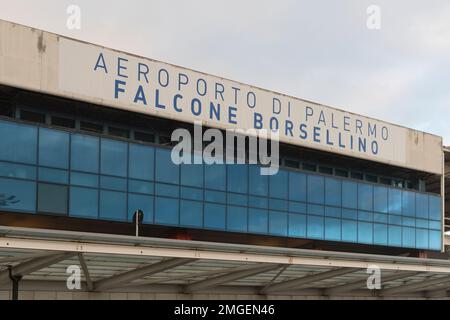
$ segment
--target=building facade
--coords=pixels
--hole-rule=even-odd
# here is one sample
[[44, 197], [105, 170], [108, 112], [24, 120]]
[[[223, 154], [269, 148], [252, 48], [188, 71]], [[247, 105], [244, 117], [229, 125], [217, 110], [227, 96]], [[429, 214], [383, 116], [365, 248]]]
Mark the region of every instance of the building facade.
[[[419, 257], [444, 251], [444, 159], [442, 138], [318, 104], [175, 66], [93, 45], [0, 20], [0, 224], [5, 228], [26, 228], [50, 230], [54, 232], [81, 232], [132, 237], [135, 231], [133, 217], [136, 210], [142, 210], [144, 216], [139, 235], [144, 237], [236, 245], [252, 245], [296, 249], [316, 249], [340, 252]], [[271, 130], [280, 133], [280, 169], [275, 175], [260, 175], [261, 164], [174, 164], [171, 158], [172, 143], [170, 137], [174, 129], [183, 128], [192, 132], [194, 121], [200, 121], [205, 128]]]

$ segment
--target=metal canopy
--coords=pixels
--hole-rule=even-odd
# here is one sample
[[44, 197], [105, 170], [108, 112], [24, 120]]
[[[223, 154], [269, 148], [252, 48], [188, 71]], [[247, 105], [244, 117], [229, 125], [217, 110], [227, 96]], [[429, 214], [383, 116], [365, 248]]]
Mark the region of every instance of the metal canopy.
[[[200, 293], [223, 294], [240, 294], [260, 296], [361, 297], [378, 297], [382, 298], [405, 297], [419, 298], [436, 297], [447, 297], [450, 286], [450, 261], [440, 260], [294, 249], [224, 244], [188, 241], [130, 237], [19, 228], [0, 227], [0, 290], [10, 290], [9, 269], [15, 274], [22, 276], [20, 290], [44, 290], [67, 291], [66, 282], [69, 275], [65, 272], [68, 266], [77, 265], [82, 271], [82, 290], [104, 292], [134, 292], [195, 294]], [[381, 270], [382, 290], [370, 290], [366, 288], [367, 270], [371, 266], [378, 266]]]

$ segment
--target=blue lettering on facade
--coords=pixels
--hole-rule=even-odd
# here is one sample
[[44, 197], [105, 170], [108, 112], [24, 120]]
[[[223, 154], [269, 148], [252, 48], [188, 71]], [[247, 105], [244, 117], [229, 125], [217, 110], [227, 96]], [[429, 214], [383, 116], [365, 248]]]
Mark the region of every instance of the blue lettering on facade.
[[237, 108], [230, 106], [228, 110], [228, 122], [231, 124], [237, 124], [236, 117]]
[[307, 126], [306, 124], [301, 124], [299, 128], [300, 129], [300, 133], [299, 137], [304, 140], [307, 139], [308, 135], [306, 130]]
[[330, 139], [330, 133], [328, 129], [326, 131], [326, 141], [327, 145], [333, 146], [334, 144]]
[[139, 63], [138, 66], [138, 81], [141, 82], [141, 74], [145, 79], [146, 83], [149, 83], [148, 77], [147, 76], [149, 72], [149, 66], [143, 63]]
[[117, 75], [121, 77], [128, 78], [128, 75], [122, 73], [122, 70], [125, 71], [128, 69], [125, 65], [121, 64], [129, 61], [128, 60], [128, 59], [123, 58], [119, 57], [117, 63]]
[[200, 100], [196, 98], [191, 101], [191, 111], [193, 115], [198, 116], [201, 114], [202, 110], [202, 105]]
[[134, 99], [134, 103], [142, 102], [145, 105], [147, 105], [146, 99], [143, 88], [140, 84], [139, 86]]
[[[258, 99], [257, 92], [248, 90], [243, 94], [243, 101], [240, 96], [242, 88], [236, 87], [227, 87], [225, 83], [217, 82], [210, 83], [204, 78], [198, 78], [192, 81], [187, 74], [181, 73], [173, 75], [166, 69], [155, 70], [156, 77], [152, 77], [150, 65], [142, 62], [136, 62], [134, 69], [137, 82], [130, 89], [131, 82], [120, 79], [129, 77], [128, 71], [132, 69], [127, 59], [119, 57], [116, 62], [117, 77], [114, 81], [114, 99], [127, 97], [133, 103], [143, 106], [151, 105], [150, 101], [154, 101], [153, 107], [157, 109], [165, 109], [169, 107], [177, 113], [188, 112], [191, 116], [198, 117], [203, 115], [213, 121], [223, 121], [233, 125], [239, 124], [238, 118], [239, 99], [248, 109], [242, 115], [246, 117], [253, 116], [253, 129], [267, 129], [277, 132], [288, 138], [297, 138], [309, 143], [315, 143], [336, 148], [375, 155], [379, 155], [381, 146], [379, 139], [386, 141], [390, 138], [388, 127], [361, 119], [356, 119], [351, 115], [342, 115], [308, 106], [298, 107], [295, 102], [288, 101], [284, 102], [279, 98], [271, 97], [272, 105], [262, 107], [272, 107], [271, 116], [261, 112], [256, 112], [256, 108]], [[171, 76], [177, 80], [172, 86], [180, 91], [191, 85], [195, 94], [187, 100], [180, 93], [168, 95], [164, 88], [169, 87]], [[105, 58], [103, 53], [99, 53], [95, 60], [94, 71], [102, 70], [106, 74], [108, 70]], [[227, 98], [234, 99], [236, 105], [225, 107], [219, 101], [225, 102]], [[302, 124], [295, 121], [293, 117], [298, 116], [298, 112], [303, 112], [304, 118]], [[151, 89], [151, 81], [155, 81], [159, 89]], [[212, 86], [215, 91], [208, 92], [208, 86]], [[205, 101], [204, 96], [210, 97], [212, 101]]]
[[173, 106], [175, 110], [175, 111], [180, 112], [184, 111], [180, 108], [178, 104], [178, 100], [184, 99], [183, 98], [183, 96], [179, 94], [176, 94], [174, 97], [173, 102]]
[[181, 86], [186, 86], [189, 82], [189, 78], [186, 74], [180, 73], [179, 72], [178, 79], [178, 91], [182, 90], [181, 89]]
[[160, 93], [158, 89], [155, 92], [155, 107], [158, 108], [162, 109], [166, 109], [166, 106], [160, 103], [159, 100], [159, 93]]
[[167, 87], [169, 84], [169, 74], [167, 70], [165, 69], [160, 69], [158, 73], [158, 81], [160, 86], [163, 87]]
[[262, 120], [262, 115], [256, 112], [254, 114], [254, 128], [257, 129], [262, 129], [263, 125], [262, 122], [263, 118]]
[[313, 138], [314, 142], [320, 143], [321, 142], [320, 139], [320, 127], [314, 127], [313, 132]]
[[218, 102], [217, 107], [212, 101], [210, 104], [210, 119], [212, 120], [214, 118], [218, 121], [220, 121], [220, 112], [221, 106]]
[[196, 88], [198, 95], [203, 96], [205, 96], [207, 92], [207, 84], [205, 80], [200, 78], [200, 79], [197, 80], [197, 84]]
[[119, 93], [120, 92], [124, 93], [125, 91], [125, 89], [119, 86], [125, 86], [127, 82], [119, 80], [115, 80], [115, 99], [118, 99]]
[[254, 92], [249, 91], [247, 94], [247, 106], [250, 108], [255, 108], [256, 106], [256, 96]]
[[224, 84], [219, 83], [215, 83], [215, 99], [218, 100], [218, 96], [220, 95], [222, 101], [225, 101], [224, 98], [223, 94], [225, 89], [223, 85]]
[[277, 132], [279, 129], [279, 122], [277, 118], [275, 117], [271, 117], [270, 120], [270, 128], [273, 132]]
[[106, 75], [108, 73], [106, 64], [104, 58], [103, 53], [100, 53], [98, 57], [97, 61], [94, 67], [94, 71], [95, 71], [99, 68], [101, 68], [105, 71]]
[[288, 135], [292, 137], [293, 137], [293, 125], [292, 121], [287, 120], [285, 126], [285, 135], [288, 136]]

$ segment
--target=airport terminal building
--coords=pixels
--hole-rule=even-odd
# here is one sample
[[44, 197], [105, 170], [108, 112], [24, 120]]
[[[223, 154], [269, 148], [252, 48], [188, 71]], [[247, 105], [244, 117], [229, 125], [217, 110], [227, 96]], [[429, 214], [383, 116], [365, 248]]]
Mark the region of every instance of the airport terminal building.
[[[446, 198], [446, 176], [450, 171], [450, 150], [444, 147], [441, 137], [226, 79], [0, 20], [0, 299], [164, 299], [367, 298], [446, 298], [450, 293], [450, 263], [446, 249], [446, 215], [450, 210]], [[261, 175], [262, 164], [174, 164], [171, 158], [173, 130], [181, 128], [194, 132], [194, 123], [223, 132], [236, 129], [266, 130], [279, 133], [279, 171], [273, 175]], [[381, 269], [383, 286], [378, 290], [366, 289], [367, 268], [375, 265]], [[67, 287], [69, 266], [80, 266], [82, 287], [73, 289]], [[143, 213], [138, 235], [133, 217], [137, 209]]]

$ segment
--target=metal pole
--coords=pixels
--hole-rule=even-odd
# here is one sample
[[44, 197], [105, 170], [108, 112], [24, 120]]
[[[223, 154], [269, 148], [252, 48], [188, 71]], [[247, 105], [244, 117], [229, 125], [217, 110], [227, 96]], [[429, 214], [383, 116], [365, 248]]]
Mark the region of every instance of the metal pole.
[[139, 235], [139, 212], [137, 211], [135, 211], [135, 223], [136, 233], [136, 237], [140, 236]]
[[442, 217], [442, 221], [441, 226], [442, 230], [441, 235], [441, 252], [445, 252], [445, 150], [446, 149], [442, 148], [442, 165], [441, 186], [441, 205], [442, 213], [441, 211]]
[[12, 300], [18, 300], [19, 286], [19, 281], [20, 281], [22, 277], [13, 275], [11, 266], [8, 267], [9, 276], [12, 282]]

